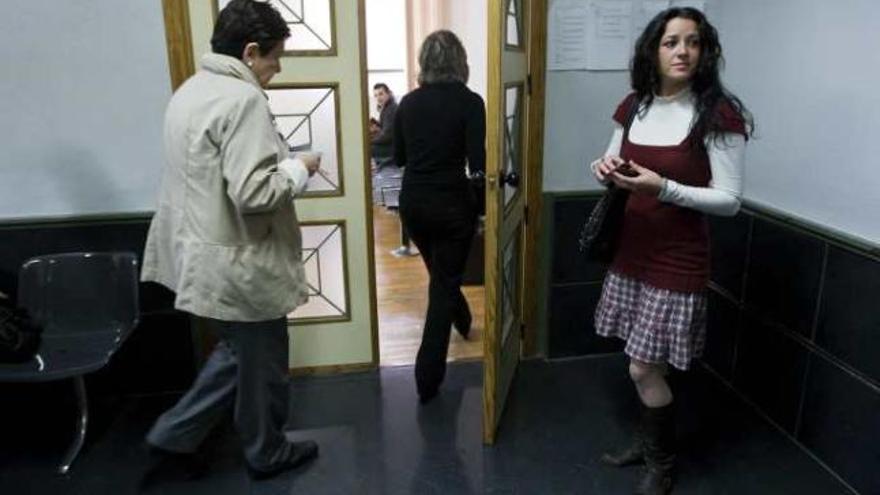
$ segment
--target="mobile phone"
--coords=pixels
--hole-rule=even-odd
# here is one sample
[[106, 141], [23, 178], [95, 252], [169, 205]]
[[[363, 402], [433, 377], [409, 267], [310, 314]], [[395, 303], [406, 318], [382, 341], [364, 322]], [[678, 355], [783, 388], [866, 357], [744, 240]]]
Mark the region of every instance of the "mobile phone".
[[634, 177], [639, 175], [628, 163], [625, 163], [621, 165], [615, 170], [620, 174], [629, 177]]

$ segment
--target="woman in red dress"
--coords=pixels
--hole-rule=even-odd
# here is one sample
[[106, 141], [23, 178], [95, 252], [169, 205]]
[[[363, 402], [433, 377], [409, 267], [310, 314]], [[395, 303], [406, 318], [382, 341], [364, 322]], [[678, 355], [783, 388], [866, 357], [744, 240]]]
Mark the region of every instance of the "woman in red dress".
[[602, 456], [604, 462], [619, 466], [645, 462], [646, 468], [635, 493], [664, 495], [672, 490], [676, 448], [672, 393], [666, 379], [668, 365], [687, 371], [692, 360], [701, 355], [705, 338], [706, 290], [709, 274], [709, 246], [707, 214], [734, 216], [740, 208], [745, 145], [752, 128], [751, 117], [738, 98], [725, 89], [718, 74], [723, 55], [716, 30], [699, 10], [690, 8], [671, 8], [654, 17], [637, 41], [631, 69], [632, 92], [622, 101], [614, 115], [616, 126], [606, 153], [590, 165], [597, 180], [630, 191], [618, 244], [594, 317], [598, 334], [625, 340], [630, 372], [643, 409], [635, 443], [619, 452]]

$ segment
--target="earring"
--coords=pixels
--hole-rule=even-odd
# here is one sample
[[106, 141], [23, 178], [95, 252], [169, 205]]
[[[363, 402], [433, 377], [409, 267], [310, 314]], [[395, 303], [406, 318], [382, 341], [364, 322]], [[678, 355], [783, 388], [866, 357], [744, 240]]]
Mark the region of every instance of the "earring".
[[253, 61], [247, 61], [247, 63], [246, 63], [248, 67], [253, 67]]

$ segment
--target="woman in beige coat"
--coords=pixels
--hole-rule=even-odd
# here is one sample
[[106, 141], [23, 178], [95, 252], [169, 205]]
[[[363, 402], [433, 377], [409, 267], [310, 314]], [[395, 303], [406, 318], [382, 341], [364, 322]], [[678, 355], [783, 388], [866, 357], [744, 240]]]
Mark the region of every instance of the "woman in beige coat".
[[152, 222], [147, 241], [142, 278], [166, 286], [176, 293], [175, 307], [197, 317], [221, 339], [188, 392], [154, 424], [146, 440], [161, 460], [185, 460], [190, 466], [199, 445], [230, 408], [234, 408], [235, 423], [243, 445], [249, 473], [256, 478], [269, 477], [313, 459], [318, 454], [315, 442], [288, 442], [283, 435], [288, 405], [288, 339], [286, 315], [307, 299], [301, 253], [301, 237], [293, 201], [319, 166], [317, 157], [308, 155], [289, 160], [287, 147], [274, 126], [263, 89], [280, 69], [280, 58], [289, 29], [279, 13], [267, 3], [250, 0], [234, 0], [219, 14], [211, 42], [213, 52], [201, 58], [199, 71], [179, 88], [168, 105], [164, 132], [166, 163], [158, 208]]

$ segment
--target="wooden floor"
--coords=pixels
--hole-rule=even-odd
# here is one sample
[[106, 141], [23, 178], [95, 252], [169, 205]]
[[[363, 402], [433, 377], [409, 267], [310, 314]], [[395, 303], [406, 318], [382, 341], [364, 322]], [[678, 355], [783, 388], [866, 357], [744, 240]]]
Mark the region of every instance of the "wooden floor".
[[[397, 258], [391, 255], [390, 251], [398, 247], [400, 242], [399, 221], [397, 215], [389, 212], [383, 206], [375, 206], [373, 214], [374, 224], [379, 333], [380, 361], [381, 366], [409, 365], [414, 363], [421, 339], [424, 317], [427, 306], [428, 275], [420, 256]], [[482, 357], [482, 337], [484, 321], [484, 291], [482, 286], [467, 286], [462, 288], [471, 308], [473, 319], [470, 340], [466, 341], [453, 331], [450, 341], [449, 360], [478, 359]]]

